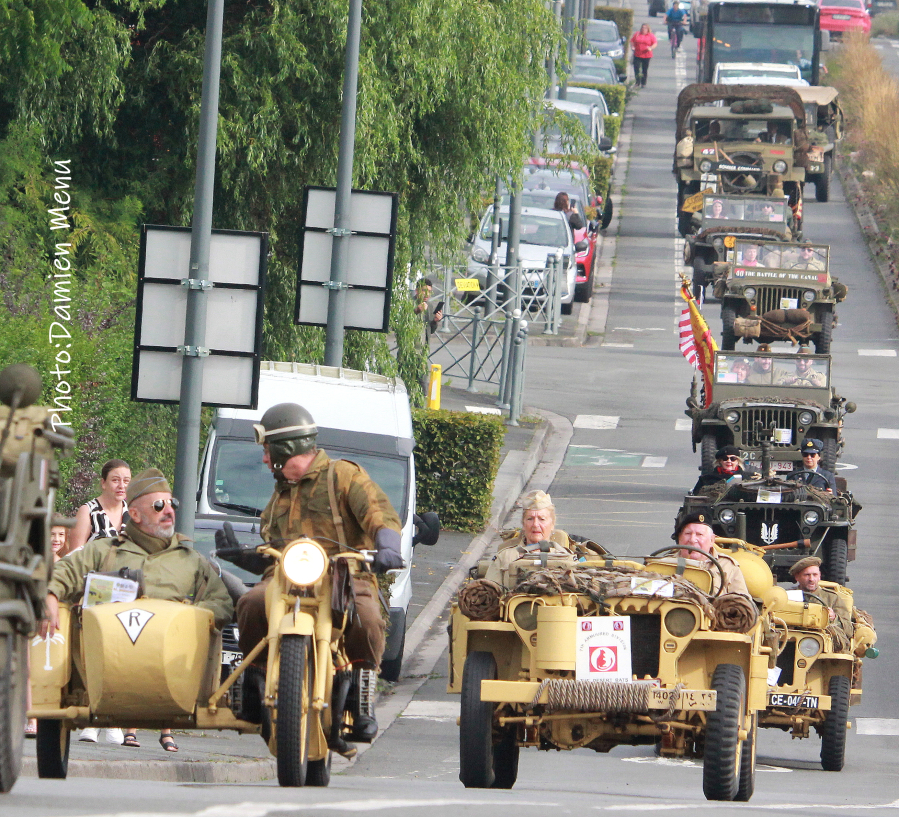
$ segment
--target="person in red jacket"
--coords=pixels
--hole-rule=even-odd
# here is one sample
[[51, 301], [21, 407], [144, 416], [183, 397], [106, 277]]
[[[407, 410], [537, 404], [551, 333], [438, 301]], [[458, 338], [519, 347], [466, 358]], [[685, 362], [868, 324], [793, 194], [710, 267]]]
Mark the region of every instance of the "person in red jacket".
[[639, 31], [632, 36], [630, 41], [633, 52], [633, 63], [636, 85], [645, 88], [650, 60], [653, 55], [653, 50], [657, 44], [657, 39], [650, 29], [649, 24], [643, 23]]

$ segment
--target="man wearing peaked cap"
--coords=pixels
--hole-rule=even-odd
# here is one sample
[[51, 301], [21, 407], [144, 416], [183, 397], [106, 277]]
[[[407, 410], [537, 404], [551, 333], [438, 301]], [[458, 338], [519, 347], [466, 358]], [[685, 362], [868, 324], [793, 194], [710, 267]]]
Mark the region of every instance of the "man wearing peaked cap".
[[743, 479], [751, 478], [754, 473], [744, 470], [742, 455], [737, 446], [727, 445], [719, 449], [715, 455], [716, 465], [712, 472], [700, 475], [697, 482], [692, 491], [693, 495], [697, 493], [703, 488], [716, 483], [736, 477]]
[[711, 593], [715, 593], [722, 582], [717, 568], [707, 559], [703, 558], [702, 552], [718, 561], [724, 574], [724, 585], [722, 593], [733, 593], [751, 597], [738, 563], [731, 557], [715, 548], [714, 542], [715, 536], [709, 516], [702, 512], [694, 512], [684, 516], [677, 522], [674, 537], [679, 545], [692, 548], [680, 551], [680, 555], [687, 559], [698, 561], [711, 572], [712, 580]]
[[852, 636], [851, 611], [846, 600], [836, 592], [820, 586], [822, 560], [814, 555], [799, 560], [792, 565], [789, 572], [796, 582], [796, 589], [801, 590], [805, 602], [822, 604], [827, 607], [830, 621], [840, 627], [848, 636]]
[[803, 459], [803, 470], [795, 471], [788, 475], [788, 479], [801, 482], [810, 486], [836, 494], [837, 490], [834, 473], [820, 467], [820, 455], [825, 445], [821, 440], [814, 438], [806, 438], [799, 448]]

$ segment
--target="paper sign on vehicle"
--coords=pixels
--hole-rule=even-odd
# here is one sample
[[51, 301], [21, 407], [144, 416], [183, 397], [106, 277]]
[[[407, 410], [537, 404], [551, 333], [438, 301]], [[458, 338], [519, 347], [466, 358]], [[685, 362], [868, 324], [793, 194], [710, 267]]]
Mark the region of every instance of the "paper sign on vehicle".
[[788, 600], [795, 601], [804, 602], [804, 595], [802, 589], [794, 589], [788, 590], [786, 592]]
[[140, 587], [136, 581], [115, 576], [105, 575], [91, 572], [87, 574], [84, 593], [81, 607], [88, 608], [98, 604], [114, 602], [124, 602], [135, 601]]
[[578, 618], [576, 664], [576, 679], [583, 680], [630, 681], [632, 676], [631, 662], [630, 617], [603, 616]]
[[792, 444], [792, 429], [788, 428], [775, 428], [773, 431], [773, 442], [776, 444], [781, 444], [788, 445]]
[[780, 504], [782, 500], [782, 495], [780, 491], [760, 490], [758, 492], [758, 503]]
[[631, 592], [635, 595], [648, 595], [672, 598], [673, 596], [674, 587], [671, 581], [662, 579], [644, 579], [636, 577], [631, 577]]
[[463, 292], [467, 291], [478, 292], [480, 291], [480, 284], [478, 278], [460, 278], [454, 280], [455, 287], [457, 291]]
[[779, 308], [784, 310], [789, 309], [798, 309], [798, 299], [794, 298], [781, 298]]

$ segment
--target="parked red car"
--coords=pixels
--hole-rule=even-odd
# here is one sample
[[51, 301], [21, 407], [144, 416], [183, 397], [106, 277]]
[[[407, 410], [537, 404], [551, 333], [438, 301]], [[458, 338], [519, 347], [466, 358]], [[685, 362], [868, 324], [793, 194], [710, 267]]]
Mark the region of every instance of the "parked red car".
[[837, 40], [842, 38], [844, 32], [855, 29], [861, 29], [864, 33], [869, 34], [871, 29], [871, 20], [864, 0], [820, 0], [820, 26], [822, 30], [829, 31], [831, 39]]

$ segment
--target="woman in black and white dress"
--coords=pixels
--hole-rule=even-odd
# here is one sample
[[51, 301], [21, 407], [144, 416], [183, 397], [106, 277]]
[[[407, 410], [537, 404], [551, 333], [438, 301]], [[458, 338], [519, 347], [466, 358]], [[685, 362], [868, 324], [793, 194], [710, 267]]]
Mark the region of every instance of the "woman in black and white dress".
[[[116, 537], [123, 526], [127, 505], [125, 498], [127, 487], [131, 479], [131, 471], [127, 462], [119, 459], [113, 459], [106, 462], [101, 469], [101, 491], [100, 496], [85, 503], [77, 510], [75, 526], [69, 537], [69, 553], [82, 548], [87, 542], [95, 539]], [[123, 744], [126, 738], [121, 728], [105, 729], [107, 743]], [[94, 742], [98, 741], [99, 729], [87, 727], [79, 735], [79, 741]]]

